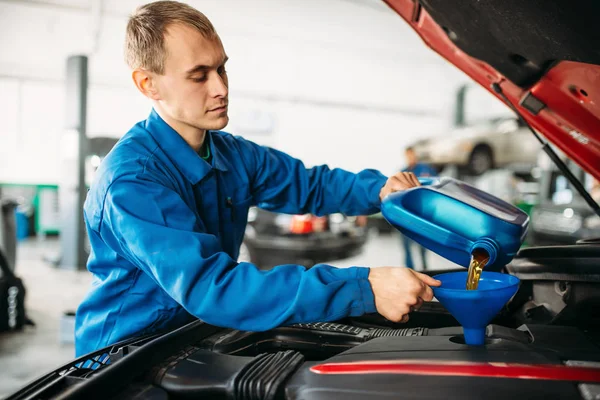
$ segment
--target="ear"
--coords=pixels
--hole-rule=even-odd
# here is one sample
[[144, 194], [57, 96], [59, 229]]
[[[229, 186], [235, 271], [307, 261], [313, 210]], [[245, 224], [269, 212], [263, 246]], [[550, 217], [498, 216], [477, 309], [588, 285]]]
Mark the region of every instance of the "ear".
[[160, 95], [159, 95], [154, 76], [151, 72], [141, 69], [135, 69], [132, 73], [132, 78], [137, 89], [145, 96], [153, 100], [160, 100]]

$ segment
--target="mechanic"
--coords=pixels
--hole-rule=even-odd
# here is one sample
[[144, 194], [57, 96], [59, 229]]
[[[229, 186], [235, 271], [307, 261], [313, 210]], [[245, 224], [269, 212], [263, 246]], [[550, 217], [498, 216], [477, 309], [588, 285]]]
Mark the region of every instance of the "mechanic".
[[268, 271], [259, 270], [254, 264], [236, 262], [244, 234], [249, 206], [256, 205], [267, 210], [295, 214], [310, 213], [320, 215], [341, 212], [348, 215], [372, 214], [378, 211], [381, 201], [388, 193], [419, 185], [414, 174], [400, 173], [388, 179], [376, 170], [365, 170], [356, 174], [323, 166], [306, 169], [302, 162], [283, 153], [219, 131], [228, 124], [228, 80], [225, 66], [227, 56], [212, 23], [201, 13], [188, 5], [173, 1], [159, 1], [138, 8], [127, 24], [125, 53], [135, 87], [154, 104], [150, 115], [123, 136], [99, 167], [84, 205], [84, 216], [91, 249], [87, 267], [94, 277], [90, 290], [78, 309], [76, 317], [76, 354], [81, 355], [127, 338], [180, 326], [197, 318], [214, 325], [252, 331], [260, 331], [291, 323], [326, 321], [376, 312], [393, 321], [407, 321], [409, 312], [434, 297], [430, 286], [440, 284], [437, 280], [406, 268], [383, 267], [375, 268], [355, 267], [343, 269], [321, 264], [308, 269], [298, 265], [283, 265]]
[[[429, 177], [437, 175], [437, 171], [432, 167], [429, 164], [421, 162], [418, 158], [414, 148], [409, 146], [405, 150], [405, 158], [408, 165], [401, 171], [412, 173], [417, 177]], [[412, 244], [414, 243], [411, 239], [404, 235], [400, 234], [402, 241], [405, 257], [405, 266], [414, 270], [414, 264], [411, 251]], [[420, 252], [422, 263], [422, 269], [427, 270], [426, 251], [425, 247], [415, 243], [418, 248]]]

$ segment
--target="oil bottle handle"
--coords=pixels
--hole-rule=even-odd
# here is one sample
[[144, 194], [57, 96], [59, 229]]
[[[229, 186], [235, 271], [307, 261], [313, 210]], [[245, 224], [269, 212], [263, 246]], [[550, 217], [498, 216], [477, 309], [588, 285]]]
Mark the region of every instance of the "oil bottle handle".
[[427, 186], [439, 183], [440, 182], [440, 178], [438, 177], [419, 177], [418, 179], [422, 186]]

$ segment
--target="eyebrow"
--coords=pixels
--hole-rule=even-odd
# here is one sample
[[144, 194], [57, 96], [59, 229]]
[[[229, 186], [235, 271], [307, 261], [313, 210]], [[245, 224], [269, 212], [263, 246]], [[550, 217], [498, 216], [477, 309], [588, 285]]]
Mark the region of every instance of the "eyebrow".
[[[212, 67], [207, 65], [197, 65], [190, 69], [191, 70], [186, 71], [187, 75], [191, 75], [195, 73], [202, 72], [209, 70], [214, 67]], [[223, 61], [219, 66], [223, 65], [228, 61], [229, 57], [227, 56], [226, 55]]]

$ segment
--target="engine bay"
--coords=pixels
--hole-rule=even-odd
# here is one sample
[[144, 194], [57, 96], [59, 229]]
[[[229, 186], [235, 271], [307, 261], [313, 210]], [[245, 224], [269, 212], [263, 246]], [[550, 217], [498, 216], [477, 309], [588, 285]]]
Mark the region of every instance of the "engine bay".
[[55, 372], [52, 385], [47, 378], [11, 398], [52, 398], [59, 393], [63, 399], [88, 397], [143, 399], [181, 399], [185, 398], [236, 399], [330, 399], [396, 398], [429, 399], [506, 398], [510, 397], [596, 399], [600, 391], [600, 248], [592, 243], [573, 246], [524, 249], [503, 272], [518, 276], [522, 283], [517, 293], [487, 327], [485, 346], [467, 346], [460, 325], [440, 303], [433, 301], [412, 313], [408, 323], [395, 324], [376, 314], [336, 321], [285, 326], [263, 332], [249, 332], [217, 327], [197, 321], [165, 334], [130, 340], [81, 358]]
[[[155, 378], [154, 383], [172, 395], [219, 398], [275, 398], [295, 399], [346, 398], [387, 398], [404, 392], [403, 398], [498, 398], [525, 393], [532, 394], [534, 398], [581, 398], [580, 390], [589, 390], [588, 385], [580, 388], [572, 381], [551, 381], [544, 379], [515, 379], [510, 383], [503, 379], [473, 376], [429, 376], [410, 373], [393, 375], [382, 373], [321, 374], [313, 372], [315, 366], [334, 363], [357, 364], [409, 360], [413, 363], [428, 365], [433, 362], [450, 362], [450, 371], [460, 363], [546, 365], [561, 366], [583, 361], [600, 363], [599, 338], [573, 327], [526, 325], [513, 329], [497, 325], [488, 326], [486, 346], [478, 348], [465, 345], [459, 327], [431, 329], [423, 328], [366, 328], [336, 323], [317, 323], [281, 328], [261, 333], [253, 333], [234, 331], [219, 332], [200, 343], [199, 347], [168, 366], [161, 375]], [[268, 388], [276, 385], [278, 374], [288, 376], [287, 384], [281, 384], [272, 397], [268, 396]], [[289, 374], [285, 374], [286, 367], [290, 368]], [[600, 369], [597, 378], [600, 384]]]

